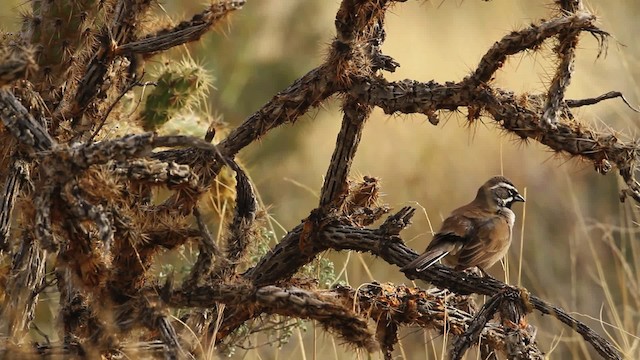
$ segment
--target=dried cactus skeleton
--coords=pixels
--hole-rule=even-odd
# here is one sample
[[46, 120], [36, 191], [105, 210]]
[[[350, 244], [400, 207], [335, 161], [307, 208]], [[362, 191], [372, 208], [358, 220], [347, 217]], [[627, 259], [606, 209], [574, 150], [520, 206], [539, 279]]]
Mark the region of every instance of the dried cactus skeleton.
[[[3, 358], [35, 358], [51, 356], [112, 357], [128, 354], [182, 358], [198, 355], [198, 349], [175, 326], [171, 309], [191, 309], [181, 318], [202, 342], [222, 343], [245, 322], [267, 313], [317, 321], [348, 343], [370, 351], [382, 348], [386, 358], [391, 358], [399, 326], [412, 324], [459, 336], [452, 353], [458, 358], [480, 338], [489, 351], [503, 351], [513, 358], [540, 359], [532, 327], [524, 321], [527, 312], [535, 310], [555, 316], [583, 336], [606, 359], [623, 358], [609, 342], [559, 308], [493, 279], [464, 275], [438, 265], [420, 274], [420, 278], [461, 295], [371, 283], [356, 290], [345, 287], [320, 290], [314, 281], [294, 275], [326, 249], [369, 252], [394, 265], [403, 266], [417, 255], [403, 244], [399, 234], [409, 224], [415, 209], [405, 207], [375, 228], [367, 228], [390, 210], [378, 201], [378, 180], [367, 177], [359, 184], [350, 184], [348, 177], [366, 119], [375, 105], [390, 113], [421, 113], [437, 124], [437, 112], [468, 108], [469, 121], [487, 115], [516, 136], [541, 142], [553, 150], [592, 161], [602, 174], [616, 166], [628, 187], [623, 193], [640, 202], [640, 185], [635, 178], [638, 146], [596, 131], [574, 119], [570, 108], [587, 102], [563, 100], [570, 82], [577, 41], [584, 31], [605, 41], [607, 34], [595, 26], [595, 16], [585, 11], [579, 1], [559, 1], [555, 17], [506, 36], [491, 47], [473, 73], [459, 82], [386, 81], [382, 73], [400, 65], [382, 52], [385, 13], [395, 0], [343, 0], [336, 16], [336, 34], [325, 62], [284, 89], [216, 145], [198, 138], [141, 132], [107, 139], [102, 124], [124, 122], [127, 115], [116, 111], [119, 100], [139, 83], [146, 58], [199, 38], [230, 13], [246, 4], [244, 0], [221, 0], [176, 26], [143, 32], [139, 26], [149, 15], [151, 0], [35, 1], [18, 34], [3, 34], [0, 40], [0, 142], [0, 177], [4, 182], [0, 212], [0, 250], [4, 264], [0, 278], [4, 296], [0, 297], [0, 353]], [[257, 202], [251, 182], [234, 157], [240, 150], [282, 124], [292, 122], [336, 93], [341, 95], [344, 117], [317, 208], [254, 265], [245, 270], [250, 245], [256, 241]], [[550, 39], [557, 39], [558, 68], [546, 94], [520, 96], [492, 86], [492, 78], [509, 56], [538, 47]], [[205, 226], [197, 205], [226, 164], [236, 175], [235, 209], [227, 228], [224, 247], [219, 248]], [[26, 340], [40, 292], [53, 287], [59, 296], [61, 341], [31, 346]], [[154, 255], [163, 249], [175, 249], [189, 242], [198, 243], [199, 253], [190, 271], [178, 285], [171, 275], [163, 286], [150, 272]], [[163, 87], [179, 86], [182, 93], [145, 104], [154, 112], [148, 130], [171, 117], [175, 109], [161, 106], [190, 91], [188, 74], [173, 80], [165, 76]], [[492, 296], [479, 313], [465, 293]], [[171, 191], [171, 196], [160, 203], [152, 190], [163, 186]], [[490, 320], [497, 311], [502, 315], [501, 323]], [[125, 341], [135, 329], [138, 341]]]

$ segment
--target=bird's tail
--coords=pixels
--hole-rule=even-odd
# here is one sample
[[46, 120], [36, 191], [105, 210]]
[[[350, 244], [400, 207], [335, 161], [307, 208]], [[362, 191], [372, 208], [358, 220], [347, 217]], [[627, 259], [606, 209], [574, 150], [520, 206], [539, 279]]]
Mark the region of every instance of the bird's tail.
[[434, 249], [424, 253], [419, 256], [414, 260], [400, 269], [401, 271], [412, 270], [419, 272], [423, 271], [439, 261], [443, 258], [448, 255], [450, 251], [448, 251], [441, 249]]

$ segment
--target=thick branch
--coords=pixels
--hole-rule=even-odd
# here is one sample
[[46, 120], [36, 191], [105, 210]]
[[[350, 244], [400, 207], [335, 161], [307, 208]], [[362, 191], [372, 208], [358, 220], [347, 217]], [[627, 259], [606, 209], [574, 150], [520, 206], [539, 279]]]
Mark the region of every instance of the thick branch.
[[187, 186], [191, 188], [196, 188], [199, 186], [198, 181], [198, 177], [194, 174], [189, 166], [170, 162], [167, 163], [152, 159], [135, 159], [129, 161], [113, 163], [109, 169], [116, 174], [125, 177], [134, 182], [142, 182], [149, 186], [160, 185], [164, 185], [171, 189], [183, 186]]
[[124, 161], [139, 157], [144, 157], [150, 155], [153, 149], [159, 147], [173, 147], [188, 146], [199, 149], [204, 149], [215, 152], [215, 146], [203, 140], [194, 137], [186, 136], [159, 136], [154, 133], [148, 132], [147, 133], [128, 135], [114, 140], [107, 140], [90, 144], [85, 144], [61, 151], [62, 162], [68, 157], [73, 165], [81, 169], [85, 169], [92, 165], [105, 164], [110, 161], [114, 160], [119, 161]]
[[317, 320], [326, 327], [338, 333], [349, 343], [364, 348], [371, 353], [378, 349], [378, 345], [368, 327], [367, 322], [347, 307], [342, 306], [330, 297], [321, 297], [312, 292], [299, 289], [284, 289], [274, 286], [265, 286], [256, 291], [256, 301], [264, 307], [263, 311], [267, 313], [284, 315], [299, 318]]
[[284, 90], [274, 96], [268, 103], [264, 105], [230, 133], [218, 146], [216, 150], [189, 149], [169, 150], [156, 153], [152, 157], [165, 162], [172, 161], [182, 164], [187, 164], [194, 168], [202, 168], [208, 170], [200, 174], [201, 184], [206, 187], [211, 184], [224, 164], [223, 162], [212, 162], [218, 155], [222, 158], [233, 158], [243, 148], [262, 137], [270, 130], [286, 123], [293, 123], [311, 108], [319, 105], [330, 96], [337, 91], [332, 81], [331, 68], [326, 65], [322, 65], [298, 79]]
[[189, 307], [214, 307], [217, 303], [236, 304], [248, 303], [252, 299], [255, 288], [252, 284], [246, 283], [237, 283], [229, 284], [221, 283], [206, 287], [198, 287], [185, 291], [181, 289], [170, 291], [170, 289], [162, 291], [169, 294], [165, 300], [170, 306]]
[[311, 71], [297, 80], [287, 88], [274, 96], [271, 100], [230, 133], [218, 146], [222, 154], [226, 157], [234, 157], [238, 151], [264, 135], [270, 130], [283, 124], [294, 122], [311, 108], [317, 106], [336, 91], [331, 79], [331, 69], [324, 65]]
[[244, 273], [243, 276], [251, 281], [257, 286], [267, 285], [275, 283], [280, 280], [288, 278], [294, 275], [300, 268], [314, 259], [317, 254], [327, 249], [327, 248], [313, 241], [302, 242], [309, 247], [301, 249], [300, 244], [300, 240], [303, 228], [303, 225], [298, 225], [293, 229], [272, 249], [262, 258], [258, 264]]

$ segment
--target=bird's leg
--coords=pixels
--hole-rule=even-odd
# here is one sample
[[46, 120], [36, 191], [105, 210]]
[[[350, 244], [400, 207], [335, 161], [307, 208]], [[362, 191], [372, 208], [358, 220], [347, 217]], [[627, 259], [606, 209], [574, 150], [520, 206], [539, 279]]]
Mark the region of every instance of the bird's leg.
[[482, 268], [480, 267], [477, 268], [482, 272], [483, 276], [484, 277], [490, 279], [496, 280], [496, 278], [491, 275]]
[[478, 266], [475, 267], [482, 273], [483, 277], [491, 277], [482, 267]]
[[486, 278], [495, 279], [494, 277], [487, 272], [482, 267], [478, 266], [474, 266], [463, 270], [465, 273], [474, 275], [478, 277], [481, 277]]
[[470, 274], [480, 277], [486, 277], [490, 275], [484, 271], [485, 270], [478, 266], [474, 266], [476, 267], [471, 267], [464, 270], [464, 272]]

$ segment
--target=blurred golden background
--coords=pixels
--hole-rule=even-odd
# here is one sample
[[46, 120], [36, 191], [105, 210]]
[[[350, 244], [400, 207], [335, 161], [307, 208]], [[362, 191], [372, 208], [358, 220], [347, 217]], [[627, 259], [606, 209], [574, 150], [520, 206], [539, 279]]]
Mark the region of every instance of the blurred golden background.
[[[403, 238], [420, 253], [451, 210], [473, 199], [478, 186], [492, 175], [503, 173], [526, 195], [527, 204], [515, 208], [517, 219], [506, 273], [496, 265], [491, 271], [495, 276], [523, 286], [544, 299], [561, 306], [617, 344], [632, 358], [640, 358], [640, 241], [636, 234], [637, 206], [630, 200], [622, 205], [618, 199], [618, 178], [614, 170], [607, 176], [598, 175], [591, 164], [559, 156], [535, 142], [525, 143], [501, 131], [490, 118], [468, 125], [464, 112], [441, 113], [441, 123], [434, 128], [423, 115], [386, 115], [377, 109], [368, 121], [353, 168], [355, 176], [369, 175], [381, 178], [385, 201], [396, 209], [407, 205], [419, 207], [413, 226], [403, 233]], [[207, 107], [234, 127], [297, 78], [321, 63], [334, 33], [333, 23], [339, 0], [248, 0], [243, 10], [233, 14], [230, 21], [189, 47], [190, 54], [212, 72], [216, 81]], [[394, 6], [387, 16], [387, 38], [382, 51], [402, 64], [396, 73], [384, 75], [392, 81], [407, 78], [423, 81], [458, 81], [471, 72], [487, 49], [505, 34], [551, 16], [551, 1], [496, 0], [490, 1], [411, 1]], [[314, 209], [342, 118], [335, 99], [293, 124], [275, 130], [240, 154], [268, 210], [278, 239]], [[622, 91], [632, 104], [640, 104], [640, 49], [636, 37], [640, 30], [640, 2], [592, 0], [585, 5], [599, 17], [602, 29], [611, 33], [607, 54], [598, 58], [598, 42], [585, 33], [581, 36], [574, 75], [567, 97], [574, 99], [597, 96], [612, 90]], [[309, 323], [306, 332], [294, 332], [291, 342], [280, 349], [268, 346], [247, 350], [237, 349], [233, 359], [350, 359], [355, 353]], [[548, 43], [539, 51], [515, 55], [498, 73], [494, 85], [517, 92], [543, 93], [553, 73], [552, 43]], [[396, 268], [365, 254], [329, 253], [342, 280], [354, 287], [369, 281], [404, 283], [410, 282]], [[615, 131], [620, 138], [637, 138], [639, 116], [617, 99], [575, 110], [575, 115], [583, 122], [603, 131]], [[574, 333], [555, 320], [532, 315], [532, 324], [538, 327], [539, 346], [552, 358], [597, 358], [593, 351]], [[413, 329], [404, 330], [396, 358], [414, 359], [441, 358], [443, 350], [438, 336]], [[202, 9], [199, 2], [169, 0], [161, 4], [175, 22]], [[0, 8], [0, 21], [5, 28], [15, 28], [22, 0], [5, 0]]]

